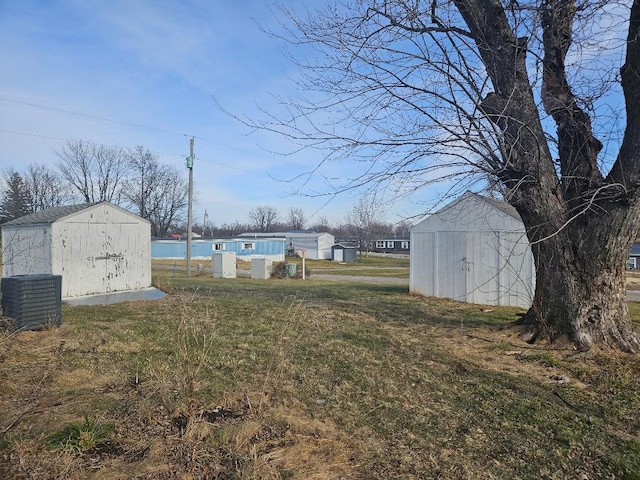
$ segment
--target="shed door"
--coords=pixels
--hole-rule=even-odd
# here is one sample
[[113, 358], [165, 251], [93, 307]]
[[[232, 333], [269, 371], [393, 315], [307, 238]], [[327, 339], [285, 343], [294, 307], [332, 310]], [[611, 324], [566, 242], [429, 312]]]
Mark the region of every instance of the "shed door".
[[499, 288], [499, 247], [496, 242], [496, 233], [492, 232], [469, 232], [467, 235], [466, 258], [467, 277], [466, 282], [466, 301], [471, 303], [488, 304], [497, 304], [500, 295]]
[[438, 296], [441, 297], [454, 299], [460, 301], [466, 301], [467, 286], [467, 277], [468, 273], [471, 269], [471, 265], [467, 258], [466, 245], [466, 232], [438, 232]]
[[[125, 268], [126, 264], [123, 253], [127, 251], [122, 243], [130, 241], [126, 231], [104, 223], [79, 223], [70, 225], [65, 232], [67, 237], [63, 242], [63, 259], [62, 263], [63, 277], [63, 297], [104, 293], [127, 289], [130, 282]], [[107, 234], [108, 229], [116, 231]]]
[[[140, 237], [140, 225], [133, 223], [109, 224], [109, 233], [105, 235], [103, 251], [106, 272], [105, 277], [106, 292], [129, 290], [140, 286], [142, 271], [142, 266], [144, 262], [140, 255], [140, 247], [139, 242], [144, 241]], [[211, 247], [207, 245], [209, 252]]]
[[100, 252], [104, 243], [105, 235], [105, 225], [96, 223], [70, 223], [64, 225], [61, 238], [62, 255], [63, 297], [68, 297], [105, 292], [106, 268], [105, 262], [99, 260]]
[[335, 248], [333, 252], [334, 252], [334, 261], [343, 262], [344, 260], [344, 250], [339, 248]]

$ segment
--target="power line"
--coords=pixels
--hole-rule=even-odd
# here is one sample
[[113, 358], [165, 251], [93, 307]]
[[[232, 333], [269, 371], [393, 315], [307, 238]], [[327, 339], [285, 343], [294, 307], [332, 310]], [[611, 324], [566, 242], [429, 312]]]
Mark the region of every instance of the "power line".
[[150, 130], [181, 136], [189, 136], [188, 134], [175, 132], [168, 130], [150, 126], [126, 122], [88, 114], [63, 109], [55, 107], [47, 106], [23, 101], [15, 100], [4, 97], [0, 97], [0, 100], [13, 103], [18, 104], [64, 113], [107, 122], [125, 125], [128, 126]]
[[[60, 141], [71, 142], [79, 140], [77, 139], [73, 139], [51, 136], [33, 133], [4, 129], [0, 129], [0, 132], [12, 134], [46, 139]], [[209, 160], [205, 158], [199, 158], [199, 161], [216, 165], [239, 171], [245, 173], [255, 173], [255, 170], [251, 169], [245, 169], [231, 165], [222, 162]], [[149, 150], [150, 153], [160, 156], [167, 156], [183, 158], [186, 156], [182, 153], [175, 153]], [[121, 145], [98, 143], [95, 145], [120, 148], [131, 148], [129, 147], [124, 147]]]
[[[272, 158], [266, 155], [261, 155], [241, 148], [228, 145], [202, 137], [187, 134], [145, 125], [122, 121], [108, 118], [45, 105], [2, 97], [0, 97], [0, 100], [16, 104], [28, 106], [92, 119], [102, 121], [138, 128], [174, 135], [194, 138], [215, 145], [238, 151], [255, 156], [259, 156], [267, 158]], [[2, 132], [47, 139], [63, 141], [73, 141], [69, 139], [44, 135], [0, 129]], [[254, 171], [249, 169], [244, 169], [231, 165], [220, 162], [210, 162], [224, 167], [246, 173], [254, 173]], [[152, 153], [169, 156], [184, 157], [184, 154], [178, 154], [152, 151]], [[286, 162], [292, 166], [299, 167], [298, 165]], [[209, 163], [206, 159], [202, 159], [202, 161]], [[113, 147], [119, 145], [109, 145]]]
[[49, 136], [38, 134], [22, 132], [15, 131], [3, 129], [0, 129], [0, 132], [10, 133], [12, 134], [42, 138], [63, 141], [71, 141], [68, 139], [57, 137]]
[[[17, 131], [4, 129], [0, 129], [0, 132], [8, 133], [12, 134], [53, 140], [71, 142], [79, 140], [77, 139], [73, 139], [51, 136], [39, 134], [24, 132]], [[185, 154], [168, 153], [170, 152], [150, 151], [150, 152], [158, 155], [169, 156], [183, 157]], [[108, 147], [127, 148], [119, 145], [112, 144], [96, 143], [96, 145], [104, 146]]]
[[[78, 112], [57, 107], [49, 106], [18, 100], [12, 99], [5, 97], [0, 97], [0, 100], [12, 103], [69, 114], [106, 122], [114, 123], [132, 127], [145, 129], [178, 136], [186, 137], [190, 137], [218, 146], [227, 148], [255, 156], [271, 158], [269, 155], [256, 153], [248, 150], [202, 137], [190, 134], [176, 132], [171, 130], [163, 129], [151, 126], [122, 121], [94, 115]], [[35, 134], [30, 134], [18, 132], [9, 132], [24, 135], [40, 136]], [[55, 137], [49, 137], [42, 135], [41, 138], [59, 139]], [[229, 168], [237, 169], [237, 167], [221, 164]], [[288, 162], [291, 166], [299, 166], [293, 163]]]

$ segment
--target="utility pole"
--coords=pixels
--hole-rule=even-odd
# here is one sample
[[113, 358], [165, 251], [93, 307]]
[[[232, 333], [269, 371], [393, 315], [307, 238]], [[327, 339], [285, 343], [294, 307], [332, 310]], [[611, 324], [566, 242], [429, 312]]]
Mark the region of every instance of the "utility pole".
[[191, 137], [190, 142], [190, 154], [186, 161], [186, 165], [189, 171], [188, 198], [188, 208], [187, 231], [186, 260], [186, 274], [188, 278], [191, 273], [191, 250], [193, 221], [192, 216], [193, 190], [193, 165], [195, 156], [194, 155], [194, 137]]
[[205, 237], [206, 224], [208, 216], [207, 210], [205, 208], [203, 221], [202, 228], [202, 237]]

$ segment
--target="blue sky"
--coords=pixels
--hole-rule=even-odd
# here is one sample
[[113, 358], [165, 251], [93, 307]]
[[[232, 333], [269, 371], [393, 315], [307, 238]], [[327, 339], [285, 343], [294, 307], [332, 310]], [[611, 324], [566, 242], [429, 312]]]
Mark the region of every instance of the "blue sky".
[[[258, 24], [268, 27], [276, 24], [265, 0], [225, 1], [114, 0], [104, 1], [66, 0], [0, 0], [0, 169], [14, 168], [20, 170], [30, 163], [54, 165], [58, 160], [53, 149], [60, 148], [66, 140], [81, 140], [127, 148], [141, 145], [158, 155], [161, 161], [184, 168], [184, 158], [189, 152], [189, 136], [196, 136], [194, 176], [199, 197], [194, 213], [196, 223], [206, 210], [212, 223], [247, 222], [249, 210], [259, 205], [274, 206], [284, 216], [290, 206], [302, 208], [312, 223], [322, 216], [341, 223], [357, 199], [355, 194], [335, 198], [292, 195], [300, 184], [282, 181], [313, 168], [320, 159], [317, 152], [306, 151], [286, 156], [271, 152], [291, 152], [291, 146], [281, 136], [251, 131], [217, 109], [214, 98], [231, 113], [253, 117], [262, 108], [270, 111], [278, 108], [274, 95], [294, 95], [296, 70], [281, 51], [283, 44], [261, 32]], [[417, 205], [408, 210], [397, 207], [386, 212], [387, 221], [396, 221], [420, 211]], [[305, 187], [305, 192], [327, 192], [319, 177]], [[339, 176], [343, 165], [326, 165], [328, 176]]]

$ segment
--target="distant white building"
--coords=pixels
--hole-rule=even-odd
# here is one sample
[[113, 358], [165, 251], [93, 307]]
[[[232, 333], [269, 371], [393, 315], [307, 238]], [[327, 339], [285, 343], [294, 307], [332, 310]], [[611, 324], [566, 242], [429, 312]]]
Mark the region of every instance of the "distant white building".
[[62, 276], [62, 298], [135, 290], [151, 287], [150, 222], [108, 202], [95, 203], [51, 208], [13, 220], [2, 225], [3, 277], [30, 274], [53, 274]]
[[285, 238], [285, 249], [301, 256], [303, 251], [306, 258], [311, 259], [332, 259], [332, 247], [335, 243], [335, 237], [328, 233], [318, 233], [311, 231], [299, 231], [265, 233], [260, 232], [256, 233], [250, 232], [241, 234], [240, 238]]
[[426, 296], [432, 296], [479, 304], [530, 307], [535, 288], [535, 270], [533, 257], [521, 218], [512, 206], [504, 202], [467, 192], [459, 198], [414, 226], [411, 231], [410, 280], [410, 292]]

